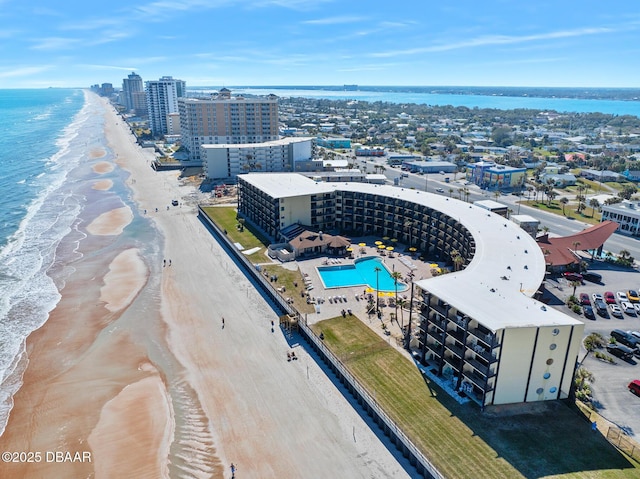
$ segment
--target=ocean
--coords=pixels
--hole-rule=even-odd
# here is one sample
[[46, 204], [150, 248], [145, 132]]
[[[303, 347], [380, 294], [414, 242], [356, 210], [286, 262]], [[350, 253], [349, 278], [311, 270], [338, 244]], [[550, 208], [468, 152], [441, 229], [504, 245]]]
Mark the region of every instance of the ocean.
[[58, 291], [64, 284], [65, 271], [54, 279], [46, 274], [56, 261], [56, 249], [62, 238], [70, 232], [81, 209], [82, 198], [64, 186], [68, 176], [86, 154], [87, 145], [100, 140], [102, 116], [97, 114], [85, 100], [85, 94], [79, 89], [47, 89], [43, 90], [0, 90], [3, 120], [0, 124], [0, 196], [2, 203], [0, 210], [0, 435], [3, 431], [12, 403], [12, 396], [19, 389], [25, 364], [25, 341], [28, 335], [43, 324], [60, 297]]

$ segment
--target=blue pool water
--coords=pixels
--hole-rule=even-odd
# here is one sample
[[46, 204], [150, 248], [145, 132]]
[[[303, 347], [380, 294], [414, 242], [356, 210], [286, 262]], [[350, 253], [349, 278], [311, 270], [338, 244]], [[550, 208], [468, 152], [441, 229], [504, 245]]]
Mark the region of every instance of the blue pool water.
[[[353, 265], [325, 266], [318, 267], [318, 272], [326, 288], [348, 287], [359, 286], [368, 286], [375, 290], [378, 285], [378, 291], [390, 292], [394, 292], [396, 289], [395, 281], [392, 277], [390, 272], [378, 257], [368, 257], [355, 260]], [[398, 281], [397, 288], [398, 291], [404, 291], [409, 287], [405, 284]], [[375, 267], [380, 267], [380, 271], [376, 272]]]

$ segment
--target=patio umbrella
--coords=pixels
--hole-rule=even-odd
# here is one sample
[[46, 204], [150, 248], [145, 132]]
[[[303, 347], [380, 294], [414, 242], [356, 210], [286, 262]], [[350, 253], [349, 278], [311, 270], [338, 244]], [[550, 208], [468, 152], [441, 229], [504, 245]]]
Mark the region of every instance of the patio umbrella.
[[431, 269], [432, 268], [436, 268], [440, 266], [436, 263], [434, 263], [430, 264]]
[[354, 249], [350, 247], [345, 250], [348, 252], [352, 252], [353, 250]]
[[388, 246], [387, 245], [386, 250], [391, 251], [395, 250], [394, 249], [394, 247], [392, 246]]
[[374, 289], [370, 287], [367, 287], [365, 291], [368, 293], [370, 293], [374, 292]]
[[387, 236], [386, 236], [382, 238], [384, 241], [387, 241], [391, 238]]
[[389, 241], [396, 243], [394, 242], [398, 242], [398, 239], [396, 238], [393, 238]]
[[380, 245], [384, 242], [377, 240], [379, 241], [375, 241], [375, 244], [378, 245]]
[[362, 242], [358, 244], [358, 246], [363, 247], [367, 246], [366, 245], [366, 243]]
[[408, 250], [408, 251], [413, 252], [417, 251], [417, 248], [413, 247], [410, 247]]
[[379, 293], [378, 291], [378, 296], [381, 297], [385, 296], [386, 293], [385, 293], [381, 291]]
[[380, 249], [385, 249], [385, 245], [383, 244], [379, 244], [377, 247]]

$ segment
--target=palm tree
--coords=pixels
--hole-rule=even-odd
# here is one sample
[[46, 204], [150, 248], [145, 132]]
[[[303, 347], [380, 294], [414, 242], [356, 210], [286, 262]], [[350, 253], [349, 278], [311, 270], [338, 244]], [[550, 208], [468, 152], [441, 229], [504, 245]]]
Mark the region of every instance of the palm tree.
[[396, 302], [397, 307], [401, 308], [400, 309], [401, 315], [401, 326], [402, 328], [404, 324], [403, 311], [404, 306], [406, 306], [408, 302], [407, 300], [403, 298], [399, 298]]
[[559, 199], [560, 204], [561, 202], [562, 208], [562, 212], [564, 216], [565, 214], [565, 205], [568, 204], [569, 200], [565, 197], [563, 197]]
[[575, 298], [575, 295], [577, 287], [582, 285], [582, 282], [580, 281], [572, 281], [571, 280], [570, 285], [573, 289], [572, 297], [573, 295]]
[[600, 333], [595, 332], [586, 336], [584, 340], [583, 339], [583, 344], [586, 350], [586, 353], [582, 360], [578, 363], [580, 367], [586, 359], [588, 355], [596, 350], [601, 348], [605, 346], [606, 342], [604, 338]]
[[377, 266], [373, 269], [376, 274], [376, 313], [378, 314], [380, 310], [379, 309], [379, 272], [383, 270], [379, 267]]
[[459, 270], [461, 265], [464, 263], [464, 259], [458, 250], [454, 249], [453, 249], [450, 254], [452, 262], [453, 262], [454, 266], [454, 271], [458, 271]]
[[402, 274], [398, 271], [395, 271], [391, 273], [391, 277], [392, 277], [394, 281], [395, 291], [395, 316], [397, 322], [398, 301], [398, 280], [402, 278]]
[[597, 198], [592, 198], [589, 202], [589, 206], [592, 207], [592, 218], [595, 214], [595, 209], [600, 207], [600, 203]]
[[494, 196], [496, 200], [501, 196], [501, 192], [498, 190], [496, 190], [493, 195], [494, 195]]
[[453, 188], [449, 188], [449, 190], [448, 190], [450, 195], [450, 199], [451, 198], [454, 191], [454, 189]]

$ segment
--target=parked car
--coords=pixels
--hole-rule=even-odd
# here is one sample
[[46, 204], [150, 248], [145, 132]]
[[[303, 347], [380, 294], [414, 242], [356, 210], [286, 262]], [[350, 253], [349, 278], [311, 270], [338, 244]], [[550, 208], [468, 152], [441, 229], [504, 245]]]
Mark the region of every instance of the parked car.
[[608, 291], [604, 293], [604, 301], [608, 304], [615, 304], [616, 302], [613, 292]]
[[628, 301], [628, 298], [626, 292], [621, 291], [617, 291], [619, 292], [616, 292], [616, 299], [619, 301]]
[[574, 281], [583, 282], [583, 277], [581, 274], [572, 272], [564, 272], [563, 274], [564, 278], [568, 280], [569, 281]]
[[593, 293], [592, 296], [592, 298], [594, 302], [600, 300], [600, 301], [604, 301], [602, 294], [597, 293]]
[[172, 205], [174, 206], [178, 206], [179, 204], [178, 200], [174, 199], [173, 201], [172, 199]]
[[596, 283], [602, 283], [602, 275], [592, 272], [586, 272], [582, 274], [584, 280]]
[[636, 290], [628, 290], [627, 293], [628, 300], [633, 303], [636, 303], [640, 302], [640, 296], [638, 296], [638, 294]]
[[634, 309], [636, 310], [636, 314], [639, 315], [640, 315], [640, 303], [633, 303]]
[[611, 315], [615, 317], [622, 318], [623, 318], [623, 316], [621, 308], [616, 304], [609, 304]]
[[583, 308], [583, 312], [585, 317], [589, 319], [594, 320], [596, 319], [594, 312], [593, 307], [589, 305], [584, 305]]
[[615, 338], [617, 342], [621, 343], [631, 348], [635, 348], [639, 346], [640, 340], [627, 332], [619, 329], [615, 329], [610, 332], [611, 337]]
[[603, 300], [599, 299], [598, 299], [594, 301], [594, 305], [598, 314], [602, 317], [607, 318], [609, 317], [606, 304]]
[[587, 293], [581, 293], [579, 296], [579, 300], [581, 305], [590, 305], [591, 303], [589, 296]]
[[630, 348], [621, 344], [612, 343], [606, 346], [607, 351], [614, 356], [618, 357], [624, 360], [631, 360], [633, 357], [633, 350]]
[[620, 306], [623, 312], [628, 315], [632, 316], [636, 316], [636, 312], [634, 306], [628, 301], [620, 301]]
[[435, 191], [439, 193], [444, 193], [444, 189], [442, 188], [436, 188], [436, 190]]
[[638, 396], [640, 396], [640, 380], [633, 380], [629, 383], [628, 387], [629, 391], [633, 393]]
[[627, 331], [627, 333], [633, 336], [639, 340], [640, 340], [640, 332], [638, 331]]

